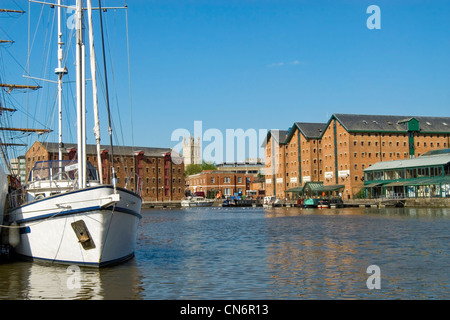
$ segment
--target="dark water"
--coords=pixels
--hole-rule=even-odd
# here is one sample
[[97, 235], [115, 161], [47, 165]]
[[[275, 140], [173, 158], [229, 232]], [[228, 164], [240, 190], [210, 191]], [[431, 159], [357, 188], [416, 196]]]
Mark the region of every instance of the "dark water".
[[[26, 262], [0, 263], [0, 299], [217, 299], [450, 299], [450, 209], [369, 209], [359, 208], [337, 209], [321, 209], [277, 208], [269, 210], [260, 208], [201, 208], [173, 210], [143, 210], [135, 258], [125, 264], [100, 270], [87, 268], [73, 269], [67, 267]], [[380, 271], [380, 289], [368, 289], [367, 280], [371, 275], [366, 269], [372, 265], [378, 266]]]

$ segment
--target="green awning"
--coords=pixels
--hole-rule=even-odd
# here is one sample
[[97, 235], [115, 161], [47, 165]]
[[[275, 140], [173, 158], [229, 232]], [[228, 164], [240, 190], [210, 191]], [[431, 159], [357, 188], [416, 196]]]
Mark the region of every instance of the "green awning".
[[304, 188], [302, 187], [296, 187], [294, 188], [292, 188], [285, 191], [287, 192], [303, 192]]
[[371, 188], [379, 186], [380, 186], [384, 183], [372, 183], [370, 184], [364, 185], [364, 188]]
[[[399, 181], [395, 181], [385, 184], [384, 187], [405, 186], [418, 186], [433, 185], [446, 184], [450, 184], [450, 176], [438, 176], [434, 177], [429, 177], [415, 178], [407, 180]], [[372, 185], [368, 185], [364, 187], [368, 187]]]
[[309, 189], [311, 191], [318, 192], [322, 191], [323, 186], [323, 182], [307, 182], [304, 187], [305, 189]]
[[345, 188], [345, 185], [331, 185], [327, 186], [323, 186], [322, 192], [323, 191], [337, 191], [337, 190]]
[[413, 181], [410, 182], [408, 181], [407, 185], [432, 185], [445, 184], [450, 183], [450, 177], [448, 176], [443, 176], [445, 177], [439, 176], [435, 177], [419, 178], [418, 178]]
[[323, 182], [307, 182], [304, 187], [304, 189], [308, 189], [313, 192], [319, 192], [336, 191], [345, 187], [344, 185], [329, 185], [325, 186], [324, 187]]
[[388, 187], [401, 186], [408, 185], [408, 181], [396, 181], [394, 182], [389, 183], [385, 185], [384, 186], [384, 187]]

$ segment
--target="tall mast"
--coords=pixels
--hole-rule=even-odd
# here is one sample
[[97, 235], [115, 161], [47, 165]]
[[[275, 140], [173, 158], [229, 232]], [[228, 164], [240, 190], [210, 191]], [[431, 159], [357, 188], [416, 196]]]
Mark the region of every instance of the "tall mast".
[[113, 185], [115, 194], [116, 192], [117, 182], [114, 165], [114, 151], [112, 137], [111, 115], [109, 102], [108, 83], [107, 70], [106, 66], [105, 49], [103, 31], [102, 13], [101, 4], [101, 0], [98, 0], [99, 4], [99, 16], [101, 32], [102, 48], [103, 62], [105, 81], [106, 102], [108, 117], [108, 128], [110, 144], [111, 151], [110, 155], [111, 167], [111, 178]]
[[63, 51], [62, 47], [64, 43], [62, 42], [61, 19], [61, 0], [58, 0], [57, 12], [58, 20], [58, 66], [55, 70], [55, 72], [58, 76], [58, 97], [59, 117], [58, 121], [59, 125], [58, 154], [58, 159], [62, 161], [62, 152], [63, 148], [62, 135], [62, 79], [65, 74], [67, 74], [67, 68], [63, 68], [62, 65], [63, 55]]
[[100, 127], [98, 107], [97, 85], [96, 78], [96, 62], [94, 44], [93, 26], [92, 17], [92, 5], [91, 0], [87, 0], [88, 17], [89, 29], [89, 45], [91, 74], [92, 82], [93, 98], [94, 120], [95, 123], [94, 128], [94, 132], [96, 140], [97, 158], [98, 169], [99, 177], [99, 181], [101, 185], [103, 182], [103, 175], [101, 155], [100, 144]]
[[84, 65], [85, 67], [84, 59], [85, 49], [83, 41], [82, 14], [82, 0], [77, 0], [76, 7], [76, 78], [77, 110], [77, 139], [78, 161], [78, 188], [86, 188], [86, 169], [85, 165], [86, 161], [86, 155], [85, 150], [86, 142], [85, 138], [86, 138], [84, 130], [85, 128], [85, 78]]

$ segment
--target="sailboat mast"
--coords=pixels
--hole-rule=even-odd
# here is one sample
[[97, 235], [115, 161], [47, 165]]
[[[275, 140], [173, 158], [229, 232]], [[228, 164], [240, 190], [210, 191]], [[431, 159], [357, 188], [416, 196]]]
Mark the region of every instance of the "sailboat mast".
[[98, 0], [99, 4], [99, 16], [101, 33], [102, 47], [103, 62], [105, 81], [106, 102], [108, 117], [108, 126], [110, 145], [111, 151], [110, 155], [111, 167], [111, 173], [112, 177], [111, 178], [113, 185], [115, 194], [117, 191], [117, 182], [114, 165], [114, 151], [112, 137], [111, 115], [109, 102], [108, 83], [107, 70], [106, 66], [105, 49], [103, 31], [102, 11], [101, 4], [101, 0]]
[[85, 165], [86, 153], [85, 154], [86, 139], [85, 132], [83, 132], [85, 128], [85, 78], [84, 65], [85, 67], [84, 58], [85, 50], [83, 40], [82, 15], [82, 0], [77, 0], [76, 5], [76, 83], [77, 105], [77, 139], [78, 161], [78, 188], [86, 188], [86, 169]]
[[58, 66], [55, 70], [55, 72], [58, 76], [58, 97], [59, 117], [58, 121], [59, 125], [58, 154], [58, 159], [62, 161], [62, 152], [63, 148], [62, 135], [62, 79], [65, 74], [67, 74], [67, 68], [63, 68], [62, 65], [63, 55], [63, 51], [62, 47], [64, 43], [62, 42], [61, 19], [61, 2], [62, 1], [58, 0], [57, 12], [58, 20]]
[[93, 26], [92, 17], [92, 5], [91, 0], [87, 0], [88, 23], [89, 25], [89, 45], [91, 74], [92, 82], [93, 98], [94, 120], [95, 123], [94, 128], [94, 132], [96, 140], [97, 157], [97, 161], [99, 177], [99, 183], [102, 184], [103, 182], [103, 175], [101, 155], [100, 144], [100, 126], [98, 106], [97, 84], [96, 77], [96, 58], [94, 44]]

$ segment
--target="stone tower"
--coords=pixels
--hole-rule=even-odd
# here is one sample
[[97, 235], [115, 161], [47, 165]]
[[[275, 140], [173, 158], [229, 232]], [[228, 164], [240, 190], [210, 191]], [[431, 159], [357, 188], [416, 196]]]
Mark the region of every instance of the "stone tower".
[[194, 138], [195, 137], [190, 136], [189, 138], [183, 137], [183, 153], [185, 168], [187, 165], [194, 164], [202, 164], [201, 151], [200, 137], [197, 137], [196, 142]]

